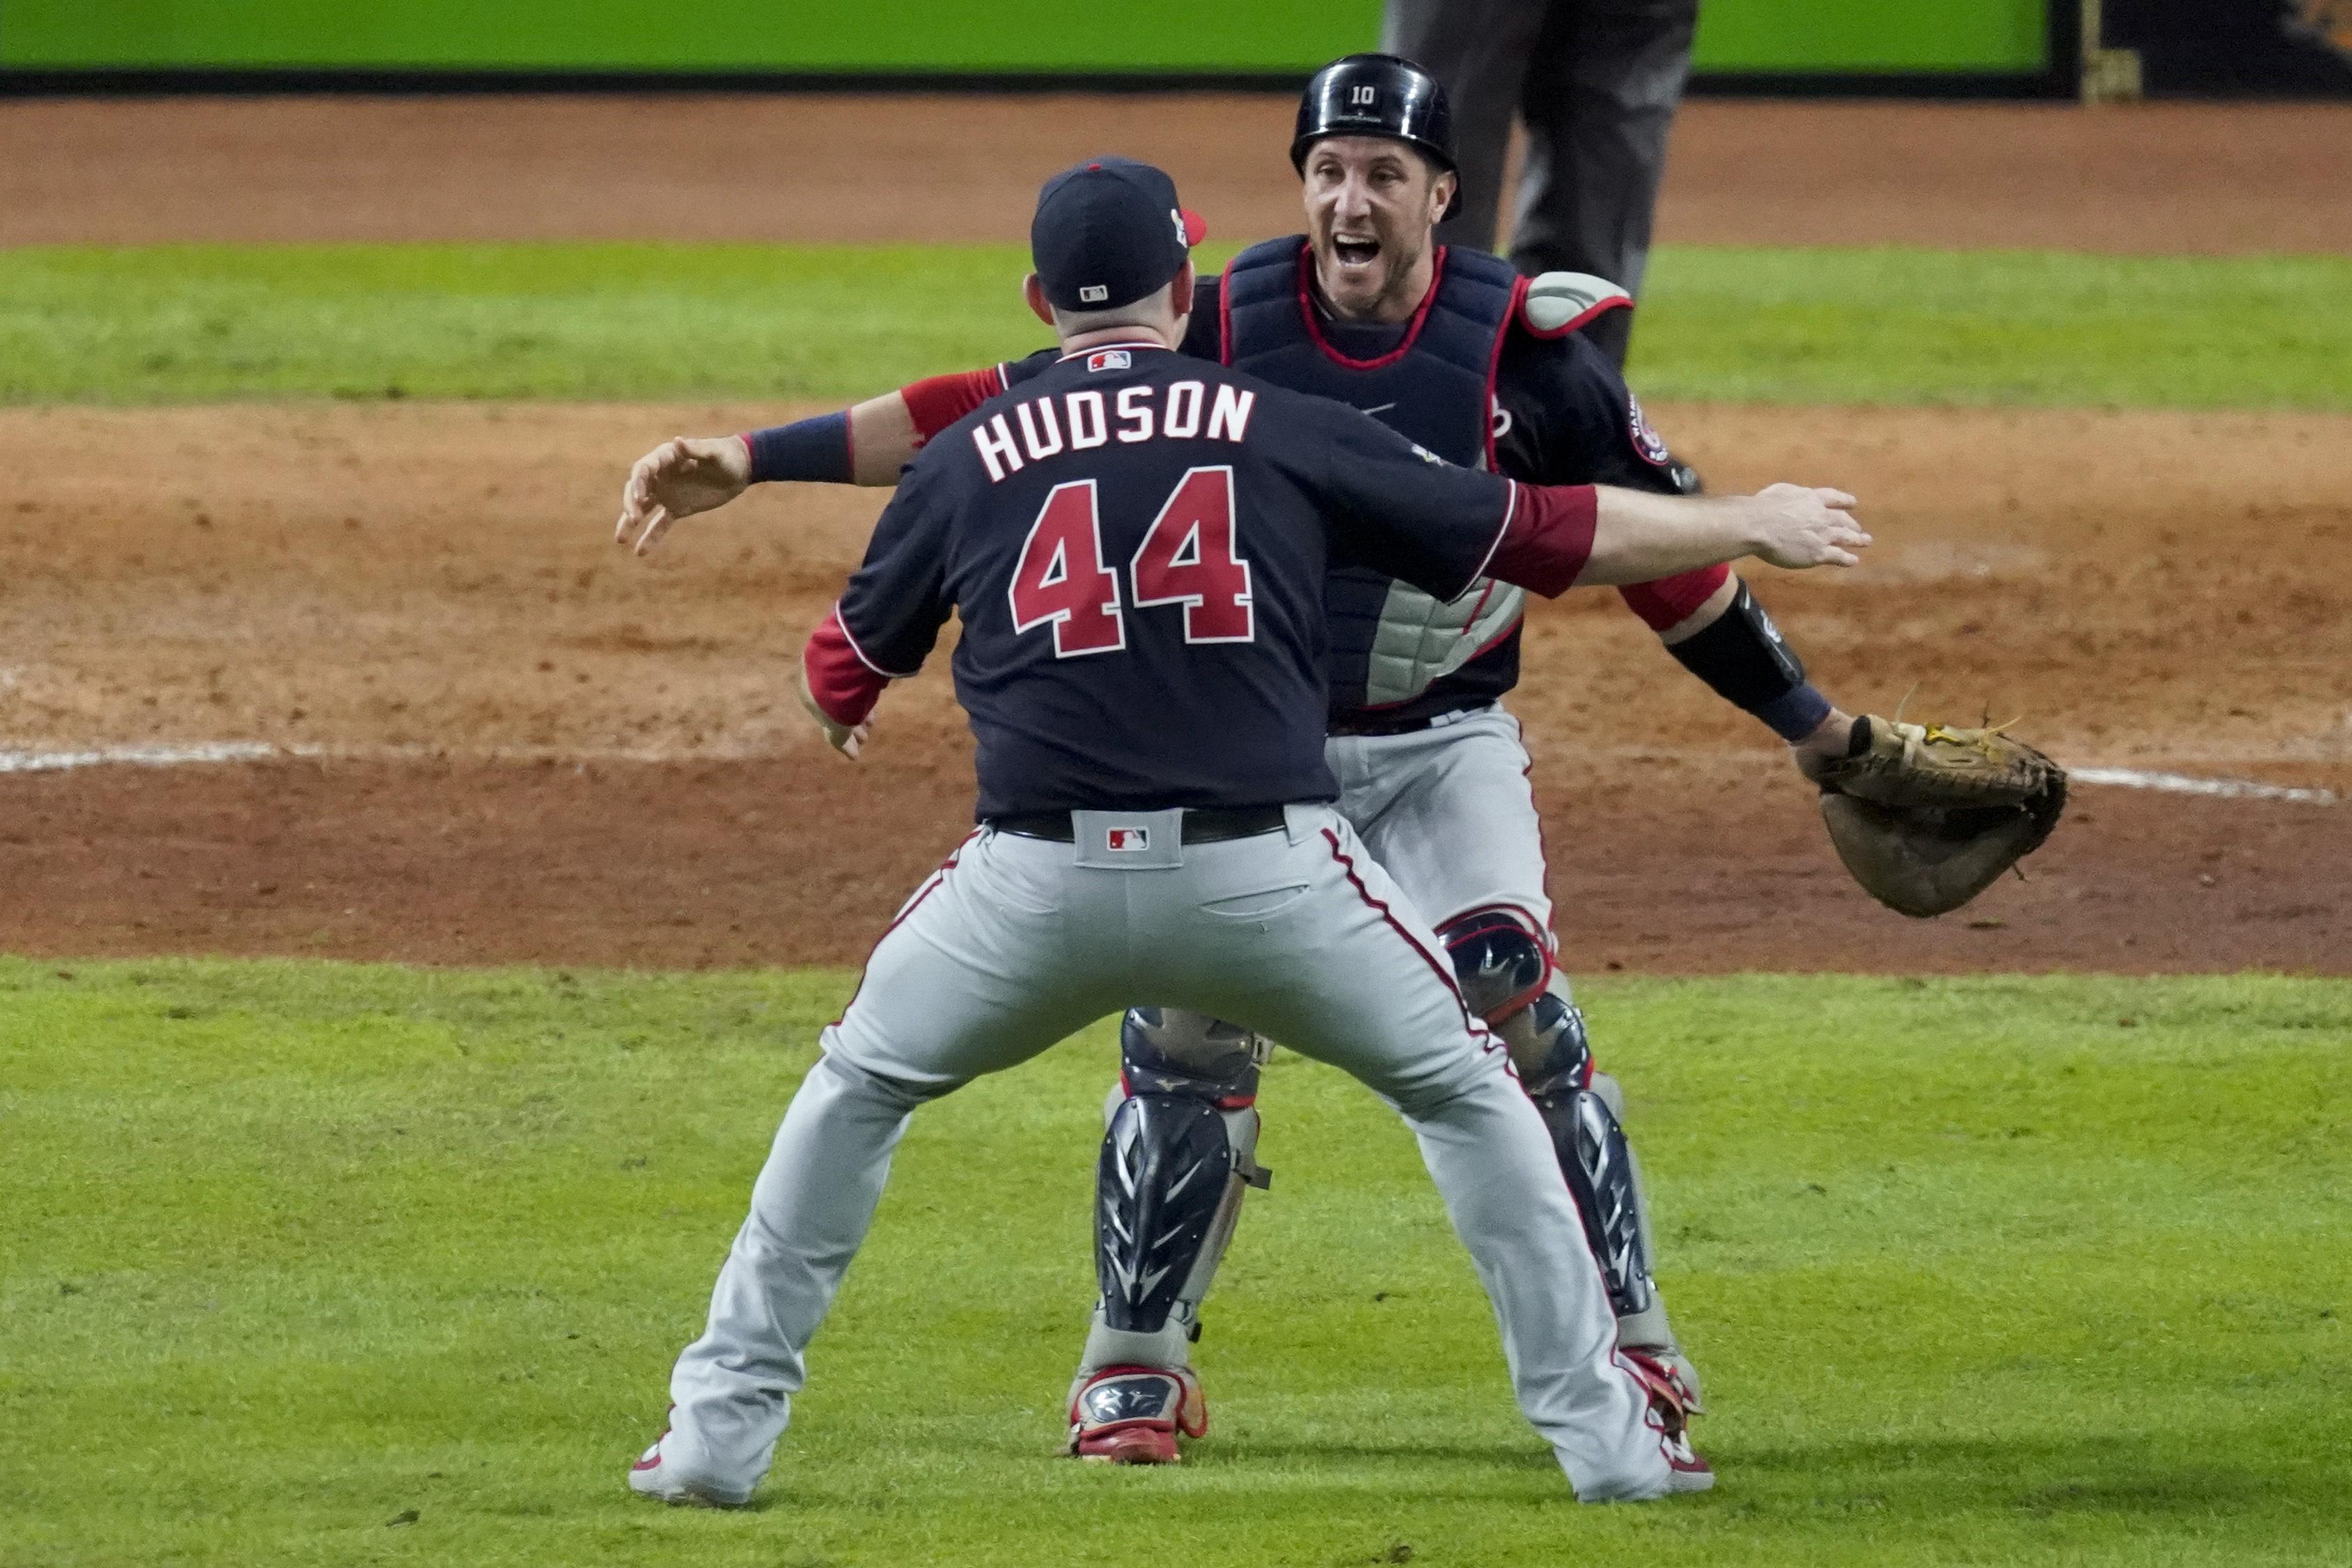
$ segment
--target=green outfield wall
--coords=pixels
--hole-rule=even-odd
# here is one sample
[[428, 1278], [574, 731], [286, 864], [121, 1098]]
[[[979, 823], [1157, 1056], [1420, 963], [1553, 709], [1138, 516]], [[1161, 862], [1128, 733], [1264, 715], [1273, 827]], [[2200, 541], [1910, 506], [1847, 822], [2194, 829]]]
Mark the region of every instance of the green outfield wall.
[[[1377, 39], [1380, 0], [0, 0], [0, 70], [383, 70], [800, 73], [1298, 72]], [[1696, 66], [1713, 73], [2033, 73], [2045, 66], [2045, 0], [1705, 0]]]

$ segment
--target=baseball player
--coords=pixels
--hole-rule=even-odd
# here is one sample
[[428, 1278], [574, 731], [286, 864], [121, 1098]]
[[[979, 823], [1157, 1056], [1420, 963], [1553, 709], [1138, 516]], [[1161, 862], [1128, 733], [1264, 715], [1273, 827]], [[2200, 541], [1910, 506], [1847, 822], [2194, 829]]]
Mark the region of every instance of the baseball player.
[[[1146, 165], [1103, 158], [1048, 181], [1034, 215], [1028, 298], [1061, 341], [1054, 362], [942, 430], [906, 474], [854, 578], [803, 653], [803, 695], [834, 744], [850, 749], [886, 685], [919, 668], [950, 612], [961, 621], [953, 676], [977, 739], [978, 828], [898, 912], [784, 1118], [714, 1291], [707, 1328], [676, 1364], [670, 1427], [631, 1469], [632, 1489], [666, 1500], [740, 1505], [766, 1469], [804, 1375], [804, 1352], [866, 1231], [910, 1112], [983, 1072], [1003, 1070], [1134, 999], [1235, 1019], [1352, 1072], [1405, 1116], [1493, 1301], [1521, 1408], [1556, 1452], [1580, 1500], [1649, 1499], [1713, 1482], [1687, 1441], [1675, 1380], [1622, 1353], [1545, 1124], [1461, 991], [1438, 940], [1331, 804], [1340, 789], [1326, 759], [1325, 582], [1335, 567], [1381, 570], [1444, 603], [1491, 577], [1556, 593], [1579, 581], [1635, 580], [1757, 551], [1784, 565], [1851, 564], [1864, 543], [1839, 493], [1779, 486], [1759, 497], [1672, 499], [1629, 490], [1535, 486], [1446, 463], [1360, 413], [1176, 353], [1193, 297], [1187, 218], [1166, 175]], [[1159, 1100], [1121, 1124], [1226, 1174], [1224, 1119], [1206, 1102]]]
[[[1520, 278], [1495, 256], [1434, 245], [1431, 231], [1456, 193], [1445, 99], [1433, 80], [1405, 61], [1354, 55], [1318, 72], [1303, 97], [1291, 155], [1301, 174], [1308, 234], [1250, 247], [1196, 290], [1182, 352], [1360, 408], [1445, 460], [1535, 483], [1602, 483], [1673, 495], [1689, 482], [1613, 370], [1577, 329], [1627, 306], [1624, 292], [1591, 277]], [[1465, 993], [1500, 1036], [1546, 1120], [1620, 1321], [1620, 1342], [1670, 1366], [1699, 1409], [1698, 1376], [1678, 1343], [1654, 1276], [1656, 1252], [1615, 1081], [1596, 1070], [1582, 1017], [1555, 961], [1544, 849], [1517, 722], [1498, 703], [1517, 681], [1523, 594], [1492, 577], [1449, 601], [1363, 565], [1342, 566], [1328, 583], [1330, 765], [1341, 786], [1339, 809], [1438, 928]], [[1124, 1068], [1104, 1145], [1096, 1227], [1101, 1299], [1073, 1390], [1074, 1452], [1134, 1463], [1171, 1460], [1202, 1403], [1188, 1350], [1246, 1186], [1265, 1180], [1254, 1161], [1260, 1038], [1231, 1023], [1168, 1009], [1137, 1008], [1124, 1024]], [[720, 441], [667, 443], [638, 463], [625, 492], [623, 530], [656, 538], [676, 517], [724, 503], [754, 478], [889, 483], [916, 449], [979, 404], [1058, 363], [1051, 351], [1010, 365], [921, 382], [844, 413]], [[1748, 588], [1720, 567], [1630, 584], [1621, 591], [1688, 670], [1797, 747], [1801, 766], [1818, 767], [1868, 735], [1820, 695]], [[1172, 1145], [1161, 1106], [1207, 1103], [1221, 1113], [1229, 1181], [1189, 1180], [1194, 1155]]]
[[[1555, 270], [1598, 274], [1638, 295], [1643, 279], [1671, 125], [1688, 76], [1699, 0], [1386, 0], [1381, 48], [1418, 62], [1444, 86], [1454, 107], [1461, 179], [1457, 208], [1440, 228], [1441, 241], [1485, 249], [1496, 246], [1509, 130], [1515, 112], [1528, 130], [1526, 151], [1507, 248], [1512, 264], [1530, 277]], [[1591, 324], [1591, 336], [1620, 368], [1626, 357], [1633, 312], [1617, 311]]]

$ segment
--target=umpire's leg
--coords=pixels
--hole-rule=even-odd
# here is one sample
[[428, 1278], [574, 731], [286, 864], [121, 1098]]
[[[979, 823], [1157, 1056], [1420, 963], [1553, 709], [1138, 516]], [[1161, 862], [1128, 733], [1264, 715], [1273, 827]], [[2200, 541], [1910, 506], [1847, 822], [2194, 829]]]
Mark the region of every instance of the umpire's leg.
[[1455, 216], [1438, 226], [1439, 241], [1489, 252], [1498, 248], [1497, 227], [1510, 127], [1518, 104], [1528, 60], [1543, 22], [1549, 0], [1387, 0], [1381, 49], [1412, 59], [1427, 70], [1444, 87], [1452, 110], [1461, 186], [1461, 205]]
[[[1698, 0], [1556, 0], [1535, 45], [1519, 106], [1529, 139], [1509, 248], [1510, 260], [1524, 274], [1565, 270], [1597, 274], [1639, 296], [1643, 280], [1671, 122], [1687, 78]], [[1587, 334], [1622, 367], [1635, 312], [1613, 311], [1586, 329]]]

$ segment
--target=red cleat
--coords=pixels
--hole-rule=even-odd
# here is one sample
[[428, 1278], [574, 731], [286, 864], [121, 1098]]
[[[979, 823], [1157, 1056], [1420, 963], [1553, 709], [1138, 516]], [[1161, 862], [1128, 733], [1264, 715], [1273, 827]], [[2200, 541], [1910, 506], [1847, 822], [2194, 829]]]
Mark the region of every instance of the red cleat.
[[1716, 1478], [1711, 1467], [1689, 1442], [1688, 1425], [1695, 1401], [1687, 1382], [1674, 1364], [1641, 1350], [1620, 1350], [1619, 1359], [1643, 1385], [1649, 1399], [1651, 1424], [1660, 1430], [1662, 1453], [1669, 1467], [1669, 1493], [1703, 1491], [1712, 1488]]
[[1209, 1420], [1199, 1380], [1190, 1368], [1172, 1369], [1121, 1364], [1102, 1369], [1086, 1379], [1072, 1401], [1069, 1453], [1083, 1459], [1117, 1464], [1161, 1464], [1181, 1462], [1178, 1435], [1196, 1438], [1205, 1435]]

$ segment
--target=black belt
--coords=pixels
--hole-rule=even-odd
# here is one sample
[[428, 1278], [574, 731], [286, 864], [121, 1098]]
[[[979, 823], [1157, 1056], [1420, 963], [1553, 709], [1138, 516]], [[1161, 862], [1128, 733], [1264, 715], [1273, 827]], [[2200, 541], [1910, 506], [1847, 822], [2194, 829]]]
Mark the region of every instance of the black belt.
[[1389, 717], [1375, 711], [1360, 710], [1330, 716], [1326, 733], [1337, 737], [1391, 737], [1421, 732], [1493, 706], [1492, 700], [1481, 700], [1451, 707], [1413, 718]]
[[[1278, 805], [1220, 809], [1185, 809], [1182, 819], [1182, 842], [1207, 843], [1247, 838], [1279, 831], [1286, 827], [1285, 807]], [[1030, 838], [1066, 843], [1076, 841], [1072, 817], [1068, 811], [1034, 811], [988, 818], [984, 825], [995, 831]]]

